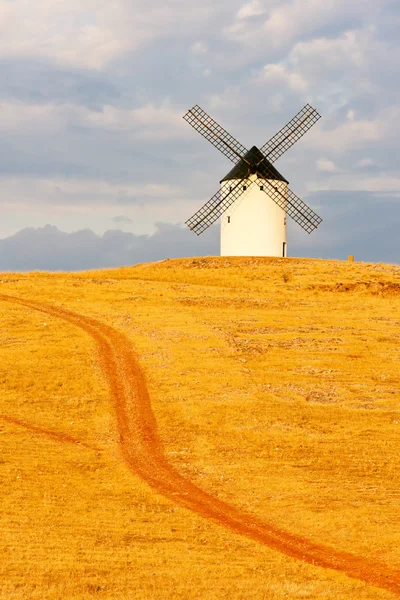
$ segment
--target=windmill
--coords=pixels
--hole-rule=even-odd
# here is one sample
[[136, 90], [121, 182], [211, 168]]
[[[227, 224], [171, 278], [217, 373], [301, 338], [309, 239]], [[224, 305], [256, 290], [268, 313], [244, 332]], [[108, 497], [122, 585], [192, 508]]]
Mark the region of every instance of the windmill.
[[281, 156], [317, 122], [320, 117], [316, 109], [307, 104], [280, 130], [265, 144], [259, 149], [255, 146], [248, 150], [243, 146], [197, 105], [187, 111], [183, 118], [221, 152], [234, 163], [234, 167], [220, 182], [220, 189], [186, 223], [190, 229], [199, 236], [221, 216], [221, 256], [286, 256], [286, 214], [310, 234], [323, 220], [288, 187], [288, 182], [272, 164]]

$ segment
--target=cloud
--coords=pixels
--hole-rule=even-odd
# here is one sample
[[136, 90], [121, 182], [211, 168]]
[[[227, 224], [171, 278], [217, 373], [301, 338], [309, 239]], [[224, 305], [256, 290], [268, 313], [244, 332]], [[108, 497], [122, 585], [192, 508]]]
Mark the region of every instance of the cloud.
[[50, 204], [65, 205], [70, 207], [74, 205], [81, 206], [84, 201], [85, 207], [89, 204], [95, 204], [95, 210], [102, 204], [109, 204], [117, 200], [122, 204], [138, 202], [138, 199], [160, 201], [182, 197], [182, 189], [177, 186], [153, 183], [143, 184], [124, 184], [98, 179], [48, 178], [36, 178], [2, 177], [0, 181], [3, 191], [0, 197], [0, 205], [7, 205], [9, 194], [14, 197], [14, 205], [18, 204], [22, 207], [26, 201], [26, 189], [30, 189], [31, 196], [35, 199], [37, 204]]
[[208, 52], [208, 47], [206, 43], [202, 42], [195, 42], [191, 47], [191, 52], [196, 55], [200, 55], [205, 54]]
[[354, 121], [355, 119], [355, 111], [351, 109], [347, 111], [347, 119], [350, 121]]
[[183, 256], [215, 255], [218, 250], [218, 244], [216, 227], [199, 237], [195, 236], [188, 228], [170, 224], [158, 223], [154, 235], [137, 235], [116, 230], [109, 230], [100, 236], [87, 229], [67, 234], [50, 225], [40, 228], [27, 228], [8, 238], [0, 240], [0, 271], [60, 270], [72, 271], [104, 267], [114, 267]]
[[309, 236], [304, 236], [299, 228], [290, 223], [288, 234], [290, 255], [329, 258], [346, 259], [349, 254], [354, 254], [357, 261], [400, 264], [398, 239], [397, 232], [400, 226], [400, 200], [392, 197], [384, 197], [377, 199], [374, 194], [363, 191], [319, 191], [313, 193], [307, 200], [308, 204], [316, 208], [324, 220], [317, 230]]
[[81, 114], [81, 125], [94, 127], [116, 132], [132, 132], [136, 139], [157, 140], [178, 138], [179, 139], [187, 137], [187, 129], [182, 119], [182, 111], [172, 108], [165, 104], [157, 107], [151, 104], [132, 109], [123, 109], [107, 105], [103, 106], [102, 111], [86, 111]]
[[329, 147], [332, 152], [339, 153], [347, 152], [354, 149], [363, 149], [367, 144], [370, 148], [382, 146], [382, 142], [386, 147], [392, 140], [397, 144], [398, 137], [400, 133], [400, 106], [396, 106], [389, 109], [380, 111], [374, 118], [363, 118], [351, 120], [344, 120], [337, 124], [331, 124], [323, 129], [317, 130], [318, 134], [308, 138], [307, 143], [309, 147], [323, 149]]
[[395, 176], [379, 175], [371, 176], [365, 175], [361, 178], [354, 178], [351, 173], [347, 172], [347, 173], [336, 177], [333, 184], [331, 185], [327, 182], [325, 186], [317, 186], [317, 189], [335, 190], [340, 191], [346, 190], [353, 191], [360, 191], [380, 193], [380, 192], [385, 193], [400, 194], [400, 176]]
[[200, 32], [207, 23], [212, 27], [221, 10], [212, 0], [189, 4], [183, 0], [176, 0], [172, 5], [153, 0], [143, 3], [136, 0], [115, 0], [111, 3], [99, 3], [94, 0], [70, 0], [66, 5], [48, 0], [37, 0], [33, 3], [28, 0], [19, 0], [12, 3], [0, 2], [0, 57], [31, 57], [46, 58], [57, 64], [70, 65], [88, 69], [102, 70], [126, 53], [132, 52], [156, 39], [167, 36], [185, 38]]
[[82, 67], [98, 69], [102, 67], [132, 45], [124, 36], [118, 36], [111, 23], [107, 23], [107, 9], [97, 9], [93, 0], [70, 0], [66, 7], [48, 0], [39, 0], [33, 5], [27, 0], [21, 0], [17, 2], [0, 4], [0, 56], [5, 57], [15, 56], [26, 57], [34, 55], [41, 57], [51, 57], [56, 62], [67, 64], [78, 64]]
[[366, 158], [365, 158], [358, 160], [357, 165], [357, 166], [364, 169], [365, 168], [373, 167], [377, 165], [376, 164], [372, 159]]
[[86, 130], [99, 130], [120, 133], [125, 135], [134, 136], [136, 140], [160, 140], [183, 139], [188, 137], [188, 131], [182, 118], [182, 110], [170, 107], [166, 104], [159, 106], [149, 104], [135, 108], [127, 109], [106, 104], [102, 106], [100, 110], [68, 103], [45, 103], [35, 104], [18, 101], [0, 101], [0, 131], [7, 132], [19, 131], [51, 134], [64, 131], [68, 128], [76, 128]]
[[259, 14], [266, 13], [265, 18], [259, 18], [256, 24], [253, 19], [244, 19], [247, 11], [251, 12], [251, 8], [244, 8], [237, 13], [234, 22], [225, 28], [224, 33], [230, 39], [238, 39], [246, 49], [252, 49], [259, 53], [265, 50], [275, 51], [294, 44], [298, 41], [306, 39], [312, 35], [312, 33], [346, 20], [358, 20], [361, 13], [365, 19], [379, 11], [380, 0], [353, 0], [350, 4], [345, 0], [309, 0], [305, 2], [301, 0], [290, 0], [285, 2], [264, 2], [257, 5], [259, 10], [264, 9]]
[[330, 72], [342, 68], [345, 63], [348, 71], [348, 65], [359, 68], [363, 68], [367, 66], [368, 60], [365, 50], [368, 44], [372, 43], [373, 35], [370, 28], [359, 31], [346, 31], [339, 37], [334, 38], [322, 37], [305, 41], [298, 42], [293, 48], [290, 53], [289, 58], [290, 63], [308, 72], [308, 74], [316, 78], [325, 72]]
[[124, 194], [126, 195], [118, 196], [116, 199], [117, 204], [125, 206], [134, 206], [132, 205], [143, 206], [144, 204], [144, 200], [136, 196], [128, 195]]
[[33, 57], [24, 58], [2, 57], [0, 61], [0, 77], [2, 81], [0, 92], [0, 101], [9, 101], [20, 104], [37, 106], [43, 104], [66, 104], [86, 106], [98, 110], [104, 105], [117, 103], [120, 98], [120, 91], [112, 74], [79, 68], [51, 64], [47, 59], [38, 60]]
[[13, 233], [22, 227], [42, 225], [50, 220], [56, 226], [71, 231], [80, 227], [91, 228], [98, 232], [103, 232], [109, 227], [110, 221], [116, 214], [126, 213], [133, 221], [135, 232], [149, 233], [154, 231], [156, 221], [167, 221], [173, 218], [177, 221], [183, 222], [195, 212], [215, 190], [211, 181], [210, 190], [202, 194], [196, 188], [192, 193], [192, 197], [188, 197], [186, 189], [168, 184], [148, 183], [135, 183], [85, 178], [77, 179], [64, 177], [38, 178], [14, 176], [0, 177], [0, 231], [3, 236]]
[[18, 101], [4, 101], [0, 103], [0, 112], [1, 116], [0, 123], [0, 131], [5, 132], [9, 132], [22, 130], [33, 132], [42, 132], [53, 133], [60, 130], [65, 126], [65, 121], [60, 123], [59, 114], [59, 109], [56, 105], [30, 104]]
[[[67, 233], [49, 225], [39, 228], [27, 228], [0, 241], [0, 271], [59, 270], [70, 271], [104, 267], [114, 267], [170, 258], [219, 254], [219, 226], [213, 226], [198, 238], [188, 228], [177, 224], [159, 222], [153, 235], [137, 235], [116, 230], [108, 230], [101, 236], [88, 229]], [[400, 227], [400, 201], [391, 197], [376, 198], [373, 194], [356, 191], [351, 192], [319, 191], [306, 198], [308, 204], [314, 207], [325, 219], [318, 229], [309, 236], [289, 219], [288, 244], [289, 256], [305, 256], [332, 259], [346, 259], [348, 254], [354, 254], [359, 261], [399, 263], [398, 231]]]
[[262, 81], [270, 85], [282, 84], [296, 91], [304, 92], [307, 88], [307, 83], [299, 74], [292, 72], [288, 72], [286, 68], [282, 65], [276, 64], [269, 64], [264, 67], [261, 77]]
[[117, 224], [133, 224], [134, 222], [132, 219], [124, 215], [120, 215], [112, 218], [113, 221]]
[[333, 161], [329, 160], [319, 159], [316, 164], [317, 164], [317, 169], [320, 171], [328, 172], [332, 173], [337, 171], [337, 168]]
[[253, 1], [245, 4], [241, 7], [237, 13], [237, 20], [248, 19], [246, 18], [262, 15], [266, 10], [258, 0], [253, 0]]

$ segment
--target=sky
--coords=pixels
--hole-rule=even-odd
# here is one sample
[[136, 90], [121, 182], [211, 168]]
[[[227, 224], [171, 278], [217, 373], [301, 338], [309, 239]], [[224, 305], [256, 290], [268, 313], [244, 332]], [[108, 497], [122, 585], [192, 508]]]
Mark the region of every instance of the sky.
[[292, 223], [288, 231], [288, 255], [343, 259], [352, 253], [360, 260], [398, 263], [400, 255], [400, 93], [398, 66], [400, 62], [400, 3], [396, 0], [257, 0], [246, 2], [235, 0], [180, 0], [139, 2], [135, 0], [0, 0], [0, 268], [4, 270], [51, 269], [74, 269], [157, 260], [167, 257], [218, 253], [218, 227], [214, 227], [198, 239], [183, 223], [217, 191], [220, 180], [233, 165], [181, 118], [189, 108], [197, 103], [245, 146], [262, 145], [307, 103], [317, 108], [323, 118], [275, 164], [295, 192], [325, 220], [311, 236]]

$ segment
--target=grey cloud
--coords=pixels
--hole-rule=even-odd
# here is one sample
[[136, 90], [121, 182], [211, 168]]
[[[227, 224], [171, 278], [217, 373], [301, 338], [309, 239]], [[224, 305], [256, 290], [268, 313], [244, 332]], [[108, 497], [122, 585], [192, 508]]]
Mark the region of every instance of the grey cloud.
[[106, 73], [102, 73], [63, 67], [57, 67], [41, 58], [33, 60], [14, 58], [2, 58], [0, 62], [0, 78], [2, 82], [0, 93], [0, 98], [11, 98], [30, 103], [46, 103], [50, 102], [59, 103], [68, 102], [86, 106], [93, 110], [100, 109], [106, 103], [117, 103], [121, 95], [121, 91], [113, 82], [111, 77]]
[[125, 195], [127, 196], [118, 196], [116, 199], [117, 204], [122, 205], [132, 205], [143, 206], [144, 202], [143, 200], [139, 199], [135, 196]]
[[[38, 229], [28, 228], [0, 241], [0, 271], [61, 270], [70, 271], [104, 267], [114, 267], [170, 258], [219, 254], [219, 228], [215, 225], [198, 237], [185, 227], [178, 224], [158, 223], [155, 233], [151, 235], [137, 235], [116, 230], [106, 231], [103, 236], [98, 236], [88, 229], [67, 234], [50, 225]], [[333, 259], [345, 259], [352, 253], [358, 261], [400, 263], [400, 244], [398, 234], [400, 227], [400, 199], [387, 197], [378, 198], [372, 194], [340, 192], [318, 192], [305, 200], [325, 219], [318, 230], [309, 236], [289, 219], [288, 243], [289, 255]]]
[[288, 236], [292, 238], [292, 243], [289, 247], [291, 255], [312, 257], [346, 259], [349, 254], [355, 255], [356, 260], [368, 262], [383, 262], [399, 264], [400, 260], [400, 240], [398, 234], [400, 227], [400, 199], [395, 197], [377, 197], [374, 193], [356, 192], [316, 192], [306, 199], [307, 203], [315, 209], [324, 219], [318, 230], [308, 236], [304, 234], [290, 222]]
[[[219, 78], [214, 78], [206, 81], [203, 72], [209, 63], [197, 61], [189, 53], [188, 40], [170, 39], [167, 44], [164, 38], [156, 41], [149, 45], [125, 56], [116, 63], [118, 83], [125, 91], [123, 99], [132, 103], [144, 103], [151, 102], [156, 103], [168, 97], [188, 108], [194, 104], [205, 92], [209, 94], [210, 88], [217, 91], [223, 89], [223, 84]], [[134, 84], [127, 84], [127, 76], [133, 78]]]
[[21, 271], [42, 270], [55, 271], [59, 270], [70, 271], [104, 267], [114, 267], [183, 256], [215, 255], [218, 251], [217, 233], [214, 228], [199, 238], [187, 229], [176, 225], [159, 223], [153, 235], [137, 235], [116, 230], [106, 231], [103, 236], [98, 236], [88, 229], [68, 234], [50, 225], [40, 228], [27, 228], [8, 238], [0, 240], [0, 271]]
[[[40, 145], [36, 137], [28, 136], [20, 135], [18, 137], [3, 134], [0, 139], [0, 175], [18, 175], [22, 177], [27, 175], [42, 176], [62, 175], [71, 176], [82, 178], [94, 176], [97, 171], [94, 167], [89, 164], [85, 165], [83, 160], [79, 160], [79, 149], [74, 153], [66, 153], [60, 152], [60, 144], [56, 144], [54, 139], [48, 140]], [[61, 145], [67, 145], [66, 140], [62, 140]]]
[[130, 142], [123, 138], [104, 131], [89, 131], [79, 127], [68, 127], [66, 131], [58, 132], [48, 136], [37, 134], [26, 134], [22, 131], [17, 135], [3, 132], [0, 141], [0, 174], [7, 175], [21, 174], [19, 175], [55, 176], [60, 175], [85, 179], [105, 179], [118, 182], [153, 183], [164, 183], [175, 180], [177, 167], [168, 156], [173, 155], [178, 145], [173, 143], [154, 146], [150, 144]]
[[383, 172], [383, 170], [382, 166], [374, 163], [370, 164], [366, 164], [360, 163], [362, 164], [356, 164], [353, 170], [357, 170], [364, 175], [369, 173], [374, 174], [378, 174]]
[[119, 215], [121, 216], [116, 216], [112, 218], [113, 221], [118, 224], [119, 223], [131, 224], [135, 222], [130, 218], [124, 215]]

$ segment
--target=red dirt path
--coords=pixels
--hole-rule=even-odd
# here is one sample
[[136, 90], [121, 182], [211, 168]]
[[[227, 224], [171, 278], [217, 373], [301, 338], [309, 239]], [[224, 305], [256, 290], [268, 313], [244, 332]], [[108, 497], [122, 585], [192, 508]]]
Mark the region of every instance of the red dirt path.
[[94, 446], [88, 444], [68, 434], [60, 432], [53, 431], [45, 428], [34, 425], [33, 424], [11, 416], [0, 414], [0, 419], [10, 423], [24, 428], [34, 433], [60, 442], [79, 445], [83, 447], [97, 451], [100, 450]]
[[306, 538], [286, 531], [270, 523], [265, 522], [226, 503], [202, 490], [181, 475], [167, 460], [163, 453], [144, 375], [140, 367], [138, 358], [128, 338], [113, 328], [96, 320], [65, 309], [38, 302], [0, 294], [0, 299], [17, 303], [62, 319], [85, 330], [97, 342], [102, 368], [108, 380], [115, 407], [123, 458], [134, 473], [138, 475], [157, 491], [176, 503], [220, 524], [229, 529], [296, 559], [302, 560], [310, 564], [343, 572], [349, 576], [371, 585], [385, 589], [400, 595], [400, 571], [393, 569], [387, 565], [313, 542]]

